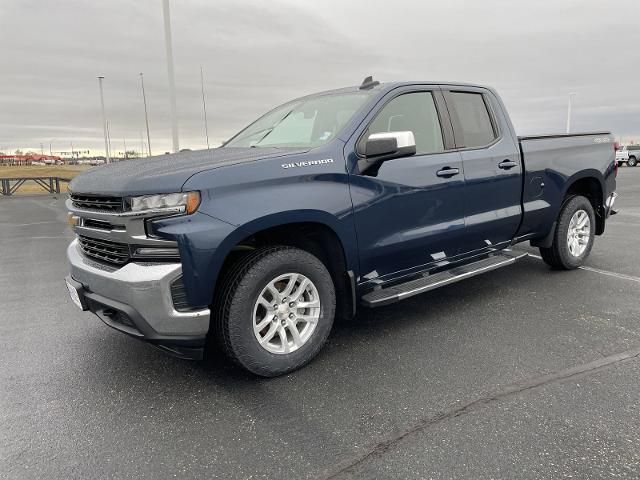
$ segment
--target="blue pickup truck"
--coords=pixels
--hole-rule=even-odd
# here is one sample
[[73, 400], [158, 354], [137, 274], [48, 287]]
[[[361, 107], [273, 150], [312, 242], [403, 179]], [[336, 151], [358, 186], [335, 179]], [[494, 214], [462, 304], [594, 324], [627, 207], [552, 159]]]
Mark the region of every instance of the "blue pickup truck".
[[500, 97], [490, 88], [459, 83], [413, 82], [380, 84], [368, 77], [361, 85], [307, 96], [273, 109], [218, 148], [105, 165], [78, 176], [70, 183], [69, 221], [76, 235], [67, 252], [71, 270], [66, 282], [72, 300], [79, 308], [93, 312], [107, 325], [184, 358], [199, 359], [210, 349], [222, 349], [235, 363], [260, 376], [273, 376], [289, 372], [309, 362], [322, 349], [336, 317], [352, 317], [358, 308], [386, 305], [514, 262], [524, 254], [510, 247], [525, 240], [538, 247], [545, 262], [555, 269], [574, 269], [583, 263], [614, 208], [617, 169], [614, 139], [608, 132], [517, 137]]

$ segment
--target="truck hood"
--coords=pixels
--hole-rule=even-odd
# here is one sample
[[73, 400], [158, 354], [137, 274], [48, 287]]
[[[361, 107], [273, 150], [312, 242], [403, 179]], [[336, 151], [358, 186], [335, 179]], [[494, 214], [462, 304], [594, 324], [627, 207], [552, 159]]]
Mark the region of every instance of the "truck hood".
[[207, 170], [297, 154], [304, 153], [307, 149], [277, 148], [219, 148], [209, 150], [191, 151], [157, 156], [144, 159], [123, 161], [95, 168], [81, 174], [71, 181], [69, 188], [73, 193], [104, 195], [126, 195], [165, 193], [180, 191], [185, 182], [194, 174]]

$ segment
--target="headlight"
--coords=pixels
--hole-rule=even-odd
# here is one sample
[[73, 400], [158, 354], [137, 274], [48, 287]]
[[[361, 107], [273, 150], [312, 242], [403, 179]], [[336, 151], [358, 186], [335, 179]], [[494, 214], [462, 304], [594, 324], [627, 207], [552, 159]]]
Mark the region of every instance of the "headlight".
[[200, 193], [196, 191], [191, 192], [154, 195], [148, 195], [129, 198], [132, 213], [133, 212], [143, 212], [152, 211], [172, 213], [182, 213], [191, 214], [196, 211], [200, 203]]

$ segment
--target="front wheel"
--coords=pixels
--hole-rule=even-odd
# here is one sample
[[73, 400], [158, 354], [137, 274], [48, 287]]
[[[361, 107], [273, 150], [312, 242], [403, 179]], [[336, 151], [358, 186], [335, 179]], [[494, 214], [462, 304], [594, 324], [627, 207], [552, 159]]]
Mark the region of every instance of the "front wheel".
[[314, 358], [325, 343], [333, 324], [336, 300], [333, 280], [325, 265], [315, 256], [305, 251], [290, 247], [265, 247], [257, 250], [247, 256], [222, 280], [224, 284], [216, 297], [218, 304], [213, 306], [216, 313], [213, 335], [219, 339], [227, 356], [244, 368], [260, 376], [271, 377], [283, 374], [299, 368]]
[[593, 245], [595, 232], [595, 216], [593, 207], [588, 199], [582, 196], [575, 196], [565, 201], [558, 218], [552, 246], [548, 248], [540, 248], [540, 252], [543, 259], [551, 268], [570, 270], [581, 266], [589, 254]]
[[629, 167], [633, 167], [637, 166], [637, 159], [634, 157], [630, 157], [627, 162], [627, 164]]

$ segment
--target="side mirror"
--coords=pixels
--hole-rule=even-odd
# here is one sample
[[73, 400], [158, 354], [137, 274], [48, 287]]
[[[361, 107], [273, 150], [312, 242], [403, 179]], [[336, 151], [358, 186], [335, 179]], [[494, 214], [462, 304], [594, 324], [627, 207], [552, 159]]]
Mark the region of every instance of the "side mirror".
[[362, 153], [365, 158], [360, 160], [358, 164], [361, 173], [373, 166], [387, 160], [415, 155], [416, 149], [415, 137], [412, 131], [400, 131], [398, 132], [384, 132], [372, 134], [367, 138]]
[[413, 132], [409, 131], [403, 131], [401, 132], [386, 132], [371, 134], [368, 138], [365, 144], [365, 149], [364, 153], [366, 158], [379, 157], [384, 157], [384, 159], [388, 159], [414, 155], [416, 152], [416, 146]]

